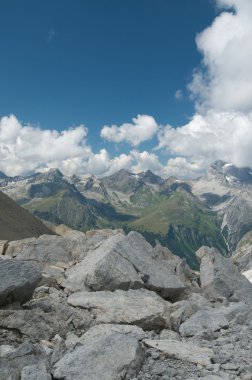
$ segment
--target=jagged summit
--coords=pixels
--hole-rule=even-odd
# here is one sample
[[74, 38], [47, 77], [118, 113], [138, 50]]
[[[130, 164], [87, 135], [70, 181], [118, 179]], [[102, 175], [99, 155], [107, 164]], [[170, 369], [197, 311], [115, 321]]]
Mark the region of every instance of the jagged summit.
[[55, 181], [53, 180], [61, 179], [65, 176], [63, 174], [59, 169], [55, 168], [52, 168], [47, 171], [48, 172], [38, 174], [38, 178], [44, 180]]
[[147, 183], [153, 184], [160, 185], [164, 182], [164, 179], [163, 179], [159, 176], [155, 174], [150, 170], [148, 170], [145, 172], [139, 173], [139, 176], [142, 180], [143, 181]]
[[243, 185], [252, 184], [252, 172], [251, 168], [247, 167], [238, 167], [230, 163], [225, 162], [219, 160], [212, 164], [207, 172], [206, 176], [211, 178], [212, 177], [217, 179], [221, 184], [226, 186], [233, 185], [238, 185], [236, 186]]

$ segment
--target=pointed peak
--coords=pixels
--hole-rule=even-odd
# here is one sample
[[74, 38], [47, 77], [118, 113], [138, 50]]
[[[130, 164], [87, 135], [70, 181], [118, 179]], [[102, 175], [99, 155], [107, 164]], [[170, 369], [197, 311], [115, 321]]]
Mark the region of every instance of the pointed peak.
[[218, 171], [222, 169], [226, 164], [227, 166], [227, 162], [226, 162], [222, 160], [216, 160], [215, 162], [210, 165], [210, 168], [215, 170], [219, 170]]
[[39, 177], [50, 181], [62, 179], [64, 176], [60, 170], [56, 168], [52, 168], [47, 171], [47, 172], [39, 174]]

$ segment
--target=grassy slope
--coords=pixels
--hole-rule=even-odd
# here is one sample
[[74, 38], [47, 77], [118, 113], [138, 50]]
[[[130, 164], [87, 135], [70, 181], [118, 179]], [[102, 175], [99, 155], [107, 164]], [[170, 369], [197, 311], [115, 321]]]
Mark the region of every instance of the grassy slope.
[[199, 201], [194, 197], [183, 191], [177, 191], [168, 198], [157, 205], [145, 211], [144, 215], [137, 220], [128, 224], [127, 229], [132, 230], [136, 230], [140, 232], [153, 244], [157, 238], [163, 244], [168, 246], [172, 251], [182, 257], [186, 257], [189, 264], [195, 267], [197, 266], [197, 261], [194, 254], [197, 249], [204, 244], [217, 247], [225, 254], [226, 246], [218, 226], [216, 215], [210, 211]]

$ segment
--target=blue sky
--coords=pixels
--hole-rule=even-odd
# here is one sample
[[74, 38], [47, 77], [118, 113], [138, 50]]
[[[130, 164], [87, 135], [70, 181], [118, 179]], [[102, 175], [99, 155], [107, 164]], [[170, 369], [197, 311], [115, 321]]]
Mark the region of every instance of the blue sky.
[[[21, 129], [28, 124], [49, 132], [55, 130], [64, 133], [71, 127], [84, 126], [81, 133], [76, 131], [77, 156], [71, 158], [79, 159], [79, 148], [91, 149], [90, 154], [98, 154], [102, 149], [106, 149], [106, 155], [97, 156], [97, 160], [112, 160], [123, 154], [127, 155], [132, 149], [140, 153], [145, 151], [158, 157], [163, 166], [169, 158], [181, 157], [190, 163], [190, 171], [194, 171], [194, 165], [197, 160], [197, 174], [203, 170], [204, 156], [194, 156], [190, 153], [183, 154], [182, 149], [174, 145], [179, 135], [161, 128], [168, 124], [184, 133], [181, 128], [199, 113], [203, 118], [199, 124], [204, 125], [206, 112], [217, 108], [204, 97], [212, 91], [212, 77], [209, 82], [208, 73], [214, 78], [212, 62], [215, 53], [210, 40], [217, 33], [212, 21], [220, 19], [224, 13], [235, 16], [241, 15], [248, 0], [237, 0], [236, 9], [232, 0], [108, 0], [1, 0], [0, 45], [1, 52], [0, 75], [0, 116], [7, 124], [5, 117], [14, 114], [17, 120], [11, 119], [9, 129], [18, 129], [15, 123], [19, 123], [20, 132], [15, 135], [15, 144], [3, 146], [2, 151], [15, 151], [15, 170], [3, 162], [1, 168], [13, 173], [22, 173], [26, 170], [16, 164], [20, 161], [17, 134], [26, 134], [26, 139], [21, 150], [30, 149], [30, 159], [42, 153], [32, 151], [33, 135], [31, 131]], [[152, 126], [152, 132], [137, 145], [126, 137], [117, 137], [121, 130], [109, 131], [100, 138], [102, 127], [130, 123], [138, 115], [151, 115], [159, 127]], [[37, 165], [28, 170], [39, 170], [57, 164], [64, 169], [68, 163], [59, 163], [57, 155], [48, 162], [39, 159]], [[210, 27], [210, 39], [207, 31], [196, 45], [195, 39], [198, 33], [203, 31]], [[100, 174], [115, 170], [109, 165], [96, 172]], [[216, 38], [217, 44], [222, 37], [225, 42], [227, 28]], [[173, 147], [163, 141], [168, 138], [174, 142]], [[69, 173], [76, 166], [71, 162], [70, 169], [64, 170]], [[135, 165], [135, 170], [149, 166]], [[177, 90], [183, 95], [174, 97]], [[126, 167], [133, 168], [126, 159]], [[94, 165], [83, 168], [83, 173]], [[156, 171], [164, 170], [157, 164]], [[7, 155], [3, 161], [10, 161]], [[81, 172], [77, 164], [76, 171]], [[216, 158], [212, 153], [211, 159]]]
[[40, 124], [42, 128], [64, 129], [70, 126], [85, 123], [89, 129], [89, 137], [92, 143], [99, 133], [100, 128], [105, 124], [120, 124], [130, 120], [138, 114], [151, 114], [161, 123], [170, 123], [176, 126], [184, 123], [193, 112], [193, 103], [186, 98], [178, 102], [174, 97], [176, 90], [180, 89], [184, 90], [192, 75], [192, 70], [200, 63], [200, 56], [195, 45], [195, 35], [212, 21], [215, 10], [211, 0], [127, 0], [123, 1], [113, 0], [24, 0], [2, 0], [0, 6], [1, 19], [0, 28], [1, 66], [0, 75], [0, 108], [1, 116], [13, 113], [22, 121]]

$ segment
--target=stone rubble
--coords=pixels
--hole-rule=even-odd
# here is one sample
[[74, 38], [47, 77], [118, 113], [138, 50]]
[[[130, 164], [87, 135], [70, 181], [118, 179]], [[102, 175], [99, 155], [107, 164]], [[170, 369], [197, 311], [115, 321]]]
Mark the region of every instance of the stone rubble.
[[252, 380], [252, 285], [230, 260], [222, 257], [216, 249], [202, 247], [197, 253], [200, 263], [200, 274], [192, 271], [185, 262], [158, 244], [153, 249], [139, 233], [131, 232], [126, 237], [122, 230], [110, 230], [90, 231], [85, 234], [59, 226], [57, 236], [44, 236], [12, 242], [1, 242], [0, 269], [0, 380], [162, 380]]

